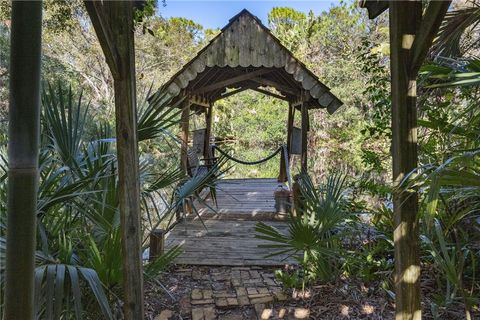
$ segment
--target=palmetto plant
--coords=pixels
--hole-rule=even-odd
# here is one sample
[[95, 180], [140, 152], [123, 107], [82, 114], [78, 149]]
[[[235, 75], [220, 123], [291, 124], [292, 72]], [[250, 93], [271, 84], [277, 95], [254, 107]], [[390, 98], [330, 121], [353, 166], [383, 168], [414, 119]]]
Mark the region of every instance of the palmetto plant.
[[[480, 151], [480, 114], [479, 109], [480, 105], [477, 98], [480, 81], [480, 60], [472, 59], [461, 67], [457, 66], [463, 64], [443, 65], [436, 64], [428, 65], [423, 68], [425, 79], [426, 88], [430, 90], [448, 90], [455, 93], [460, 97], [456, 100], [447, 100], [449, 109], [458, 111], [449, 117], [437, 117], [427, 120], [419, 120], [419, 124], [443, 137], [444, 142], [449, 144], [440, 161], [423, 165], [413, 172], [405, 179], [404, 184], [407, 188], [414, 188], [422, 190], [425, 195], [424, 199], [426, 204], [425, 216], [431, 227], [439, 205], [443, 204], [463, 203], [469, 210], [454, 210], [454, 214], [469, 215], [479, 210], [480, 182], [480, 163], [479, 159]], [[477, 6], [467, 12], [477, 12], [470, 17], [480, 21], [479, 10]], [[457, 223], [463, 217], [458, 217], [454, 219]], [[467, 25], [473, 21], [464, 21]], [[448, 87], [445, 89], [437, 89], [442, 87]], [[460, 25], [464, 22], [459, 21]]]
[[[476, 283], [476, 262], [480, 257], [480, 252], [475, 249], [480, 240], [477, 235], [479, 228], [477, 222], [480, 216], [480, 149], [473, 151], [463, 152], [458, 155], [454, 155], [439, 165], [432, 164], [421, 168], [418, 175], [411, 178], [406, 184], [411, 188], [415, 188], [423, 191], [423, 208], [421, 215], [423, 226], [421, 238], [428, 253], [427, 257], [438, 271], [439, 287], [445, 290], [441, 304], [446, 305], [456, 301], [458, 296], [464, 304], [466, 319], [471, 319], [471, 306], [479, 303], [480, 299], [474, 297], [480, 289]], [[470, 284], [469, 289], [465, 288], [468, 282]]]
[[284, 234], [277, 229], [261, 222], [256, 225], [256, 237], [273, 242], [270, 244], [262, 245], [262, 247], [270, 248], [274, 250], [271, 255], [285, 254], [287, 253], [293, 255], [304, 269], [306, 281], [318, 278], [329, 279], [336, 274], [336, 267], [339, 263], [338, 259], [340, 255], [340, 226], [348, 217], [345, 200], [343, 194], [346, 185], [344, 176], [338, 175], [333, 175], [327, 178], [325, 184], [316, 187], [308, 174], [302, 173], [298, 180], [303, 207], [299, 213], [290, 216], [288, 233]]
[[[47, 85], [42, 97], [43, 110], [42, 121], [42, 143], [40, 155], [40, 178], [37, 207], [38, 229], [36, 272], [36, 316], [42, 319], [83, 319], [95, 309], [108, 319], [114, 318], [110, 305], [121, 298], [117, 297], [122, 281], [120, 217], [118, 207], [118, 183], [115, 144], [110, 125], [103, 122], [92, 124], [88, 105], [83, 102], [82, 95], [60, 85], [55, 86]], [[160, 224], [167, 225], [179, 204], [199, 196], [199, 191], [206, 187], [212, 187], [219, 173], [218, 167], [201, 178], [188, 179], [176, 168], [159, 170], [146, 160], [141, 160], [140, 171], [146, 239], [151, 230]], [[169, 128], [178, 122], [178, 105], [172, 102], [166, 93], [160, 91], [141, 106], [138, 126], [140, 139], [145, 142], [156, 139], [168, 139], [173, 148], [178, 144], [173, 135], [168, 132]], [[167, 267], [181, 252], [181, 248], [176, 247], [144, 266], [147, 277], [153, 277]], [[0, 181], [0, 203], [6, 203], [6, 163], [2, 154]], [[0, 274], [4, 272], [4, 257], [5, 239], [0, 237]], [[5, 229], [5, 208], [1, 207], [1, 229]], [[93, 308], [93, 301], [97, 302], [97, 308]], [[177, 187], [181, 181], [183, 187]]]
[[[436, 305], [445, 306], [460, 301], [464, 303], [466, 320], [471, 318], [471, 307], [479, 302], [478, 291], [476, 265], [480, 253], [477, 248], [480, 241], [478, 234], [479, 226], [477, 221], [480, 215], [480, 116], [478, 98], [480, 80], [480, 64], [478, 59], [447, 59], [440, 57], [437, 64], [428, 65], [423, 68], [425, 88], [434, 94], [440, 91], [443, 96], [441, 105], [435, 99], [433, 112], [437, 116], [430, 116], [426, 119], [419, 120], [419, 125], [425, 128], [425, 133], [423, 146], [428, 146], [429, 141], [434, 141], [433, 145], [441, 147], [440, 152], [431, 156], [426, 152], [425, 158], [429, 161], [412, 172], [405, 178], [403, 184], [404, 188], [418, 190], [422, 200], [420, 213], [421, 237], [426, 252], [425, 259], [432, 263], [439, 290]], [[479, 11], [477, 7], [456, 13], [452, 13], [445, 23], [456, 23], [458, 28], [452, 43], [444, 42], [446, 52], [452, 48], [458, 51], [458, 44], [462, 43], [459, 35], [470, 26], [479, 24]], [[440, 310], [432, 310], [438, 317], [442, 317]], [[428, 100], [425, 100], [424, 110], [429, 108]], [[444, 40], [449, 38], [448, 34], [443, 34]], [[465, 19], [459, 19], [462, 14]]]
[[[445, 277], [439, 285], [439, 287], [444, 288], [444, 292], [440, 292], [436, 294], [438, 301], [445, 305], [456, 302], [455, 300], [459, 300], [464, 303], [465, 311], [465, 319], [469, 320], [472, 319], [471, 314], [471, 306], [480, 302], [471, 293], [474, 288], [476, 281], [475, 269], [477, 265], [477, 261], [478, 257], [472, 249], [467, 245], [459, 245], [459, 242], [453, 243], [446, 239], [445, 230], [442, 226], [440, 219], [434, 219], [433, 233], [423, 233], [421, 239], [426, 248], [433, 266], [437, 270]], [[436, 304], [432, 304], [432, 314], [438, 318], [440, 317]], [[472, 273], [472, 270], [466, 270], [469, 265], [473, 270], [473, 276], [466, 282], [466, 273]], [[470, 289], [465, 285], [470, 282]]]

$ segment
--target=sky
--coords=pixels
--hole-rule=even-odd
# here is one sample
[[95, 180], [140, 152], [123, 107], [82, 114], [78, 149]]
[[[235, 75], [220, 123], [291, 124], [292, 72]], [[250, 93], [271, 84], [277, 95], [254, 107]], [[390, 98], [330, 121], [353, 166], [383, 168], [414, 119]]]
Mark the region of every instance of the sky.
[[166, 0], [166, 6], [163, 6], [160, 0], [158, 10], [161, 16], [166, 18], [173, 17], [183, 17], [192, 20], [206, 28], [221, 28], [227, 24], [229, 19], [245, 8], [262, 20], [266, 26], [268, 13], [273, 7], [279, 7], [286, 6], [294, 8], [295, 10], [307, 13], [311, 10], [317, 14], [328, 9], [332, 4], [340, 2], [337, 0], [311, 0], [307, 1], [297, 0], [284, 1], [262, 0], [245, 0], [243, 1], [231, 0]]

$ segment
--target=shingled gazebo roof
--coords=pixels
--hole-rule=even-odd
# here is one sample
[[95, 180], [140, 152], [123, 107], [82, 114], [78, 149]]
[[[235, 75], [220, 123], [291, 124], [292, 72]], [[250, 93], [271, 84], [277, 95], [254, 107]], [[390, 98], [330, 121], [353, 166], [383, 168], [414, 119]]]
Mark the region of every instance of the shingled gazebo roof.
[[[174, 96], [188, 96], [192, 105], [208, 106], [218, 100], [239, 92], [249, 89], [270, 94], [278, 98], [294, 103], [303, 101], [309, 109], [320, 108], [327, 108], [328, 112], [332, 113], [342, 105], [341, 101], [301, 62], [263, 25], [259, 19], [246, 10], [242, 10], [239, 14], [233, 17], [215, 38], [167, 82], [165, 86], [170, 94]], [[280, 94], [262, 89], [262, 87], [268, 87], [276, 89]]]

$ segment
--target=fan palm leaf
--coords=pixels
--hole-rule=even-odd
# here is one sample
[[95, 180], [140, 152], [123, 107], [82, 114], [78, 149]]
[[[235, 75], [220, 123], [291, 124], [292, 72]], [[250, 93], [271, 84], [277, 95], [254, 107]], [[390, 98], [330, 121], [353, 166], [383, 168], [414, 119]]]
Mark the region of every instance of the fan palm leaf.
[[333, 274], [332, 269], [335, 259], [338, 259], [340, 249], [338, 245], [339, 240], [338, 227], [348, 217], [343, 196], [345, 185], [345, 177], [340, 175], [330, 176], [324, 184], [317, 188], [308, 174], [302, 173], [297, 180], [301, 197], [302, 207], [296, 216], [291, 215], [288, 224], [288, 232], [284, 234], [274, 227], [262, 222], [257, 223], [255, 237], [272, 243], [262, 244], [258, 247], [273, 249], [267, 257], [287, 254], [295, 257], [304, 268], [311, 278], [319, 277], [328, 279]]
[[457, 9], [447, 12], [443, 22], [439, 30], [438, 36], [433, 44], [432, 51], [434, 55], [439, 55], [451, 57], [457, 57], [463, 54], [472, 48], [478, 47], [479, 43], [478, 37], [465, 37], [465, 34], [477, 28], [480, 21], [480, 6], [474, 5], [476, 6]]
[[138, 140], [141, 141], [152, 139], [162, 135], [166, 135], [175, 139], [177, 138], [169, 133], [168, 129], [179, 123], [179, 117], [182, 112], [181, 103], [182, 105], [182, 100], [174, 101], [168, 91], [162, 88], [153, 94], [151, 94], [152, 90], [151, 86], [139, 108], [139, 113], [137, 129], [138, 131]]

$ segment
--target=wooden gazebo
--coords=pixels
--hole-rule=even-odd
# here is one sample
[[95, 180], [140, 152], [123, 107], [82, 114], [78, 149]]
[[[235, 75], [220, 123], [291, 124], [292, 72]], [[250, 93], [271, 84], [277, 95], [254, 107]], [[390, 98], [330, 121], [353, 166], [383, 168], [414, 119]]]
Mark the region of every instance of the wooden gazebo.
[[[215, 101], [219, 100], [249, 89], [289, 102], [287, 146], [290, 147], [294, 118], [296, 109], [301, 112], [302, 134], [302, 168], [306, 170], [307, 160], [308, 109], [326, 108], [330, 114], [335, 112], [343, 103], [301, 62], [263, 25], [259, 19], [246, 10], [242, 10], [239, 14], [233, 17], [217, 36], [167, 82], [165, 86], [168, 91], [174, 98], [183, 99], [182, 128], [182, 149], [181, 158], [182, 168], [187, 169], [187, 156], [189, 117], [191, 110], [204, 112], [206, 116], [206, 142], [210, 141], [212, 111]], [[208, 148], [204, 148], [204, 153], [208, 152]]]

